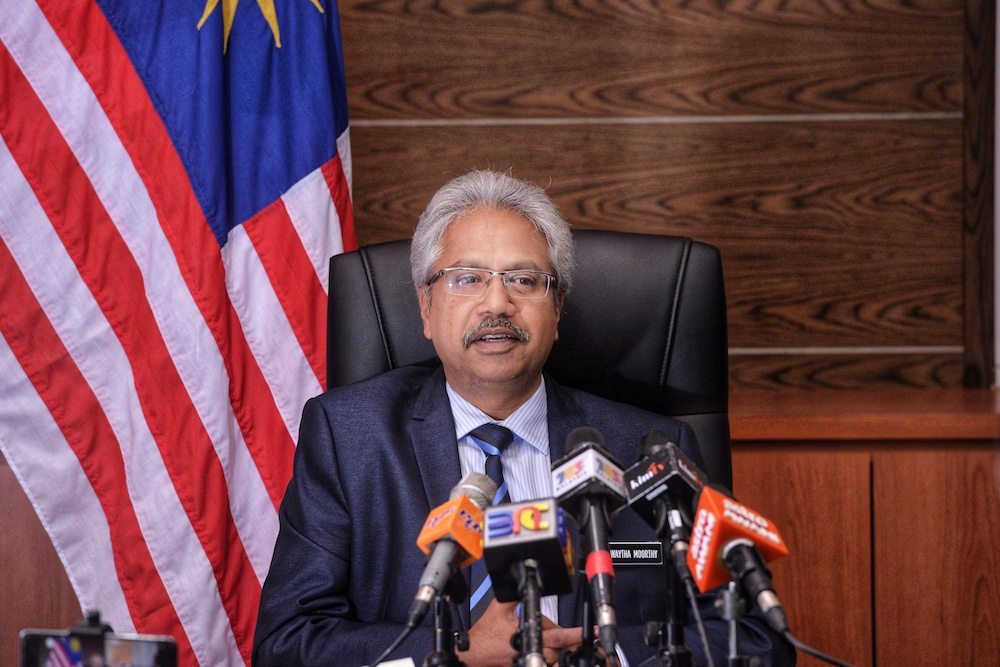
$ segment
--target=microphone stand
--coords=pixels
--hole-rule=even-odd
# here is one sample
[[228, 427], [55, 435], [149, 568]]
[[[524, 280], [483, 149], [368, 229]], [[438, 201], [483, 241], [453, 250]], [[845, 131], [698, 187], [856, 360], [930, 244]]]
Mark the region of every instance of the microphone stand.
[[466, 651], [469, 647], [469, 641], [467, 633], [454, 631], [452, 625], [451, 602], [450, 596], [446, 594], [437, 596], [434, 603], [434, 621], [433, 650], [424, 658], [423, 667], [468, 667], [457, 657], [456, 648]]
[[594, 632], [594, 622], [590, 598], [591, 592], [583, 569], [579, 568], [577, 574], [578, 583], [576, 590], [583, 591], [582, 620], [582, 642], [578, 649], [574, 651], [565, 650], [561, 655], [559, 662], [560, 667], [606, 667], [606, 660], [595, 649], [596, 636]]
[[517, 563], [518, 585], [518, 594], [522, 601], [519, 630], [512, 639], [512, 644], [519, 653], [513, 662], [514, 667], [547, 667], [543, 652], [542, 631], [542, 616], [540, 607], [541, 595], [541, 581], [537, 566], [537, 561], [529, 558]]
[[457, 603], [462, 603], [468, 598], [469, 588], [465, 578], [458, 569], [454, 568], [442, 594], [436, 596], [434, 602], [434, 627], [432, 651], [424, 658], [423, 667], [468, 667], [457, 656], [456, 647], [460, 650], [469, 650], [469, 639], [467, 633], [453, 631], [451, 604], [453, 600]]
[[727, 658], [727, 667], [754, 667], [760, 664], [759, 659], [739, 654], [738, 645], [738, 625], [744, 614], [746, 604], [739, 594], [738, 588], [735, 582], [730, 582], [727, 588], [721, 592], [716, 604], [722, 617], [729, 625], [729, 654]]
[[664, 667], [694, 667], [693, 653], [685, 643], [684, 630], [687, 620], [687, 595], [673, 556], [673, 546], [681, 537], [677, 531], [679, 526], [671, 526], [670, 515], [676, 512], [679, 516], [677, 499], [667, 492], [666, 503], [660, 505], [662, 514], [658, 518], [657, 538], [661, 541], [664, 555], [668, 561], [666, 577], [667, 591], [667, 623], [649, 624], [647, 628], [646, 643], [650, 646], [656, 645], [660, 654], [661, 662]]

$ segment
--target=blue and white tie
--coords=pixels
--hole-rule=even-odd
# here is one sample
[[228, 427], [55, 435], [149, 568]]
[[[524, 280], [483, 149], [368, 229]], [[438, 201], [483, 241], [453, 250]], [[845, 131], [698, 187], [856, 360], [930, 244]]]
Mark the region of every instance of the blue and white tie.
[[[498, 424], [487, 423], [471, 431], [469, 435], [473, 440], [486, 454], [485, 467], [485, 474], [496, 483], [498, 490], [492, 504], [496, 505], [510, 500], [507, 486], [504, 480], [501, 456], [506, 447], [512, 443], [514, 436], [510, 430]], [[473, 625], [480, 618], [494, 597], [490, 578], [482, 558], [471, 565], [472, 594], [470, 600], [470, 615]]]

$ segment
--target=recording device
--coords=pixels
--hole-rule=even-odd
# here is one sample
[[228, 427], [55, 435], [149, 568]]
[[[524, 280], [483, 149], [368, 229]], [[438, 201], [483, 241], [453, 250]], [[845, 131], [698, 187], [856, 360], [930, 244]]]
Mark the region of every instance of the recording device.
[[680, 449], [663, 431], [652, 431], [642, 436], [638, 461], [623, 473], [628, 503], [657, 533], [660, 538], [669, 537], [670, 548], [678, 570], [682, 577], [687, 575], [686, 558], [689, 546], [691, 519], [689, 507], [693, 507], [693, 498], [707, 483], [707, 477]]
[[497, 489], [497, 484], [485, 475], [478, 473], [469, 473], [451, 491], [449, 500], [431, 511], [417, 538], [417, 544], [429, 557], [419, 583], [418, 591], [409, 611], [408, 627], [415, 627], [420, 624], [435, 598], [443, 593], [450, 584], [455, 600], [461, 602], [469, 594], [464, 579], [455, 575], [462, 568], [481, 558], [483, 554], [483, 508], [490, 506]]
[[764, 563], [788, 554], [788, 549], [771, 521], [731, 498], [727, 491], [709, 485], [702, 489], [698, 501], [688, 558], [688, 564], [699, 589], [704, 592], [733, 578], [747, 598], [758, 605], [772, 629], [780, 634], [788, 632], [787, 618], [775, 592], [770, 572]]
[[530, 560], [534, 561], [540, 578], [542, 592], [546, 595], [572, 593], [572, 576], [575, 572], [572, 548], [566, 528], [563, 510], [554, 499], [538, 500], [492, 506], [486, 509], [484, 519], [483, 557], [491, 578], [495, 599], [501, 602], [519, 600], [518, 564]]
[[622, 466], [606, 452], [602, 434], [590, 427], [580, 427], [570, 433], [566, 442], [567, 455], [552, 465], [552, 473], [554, 493], [561, 506], [574, 517], [581, 530], [584, 541], [586, 555], [585, 568], [591, 591], [600, 642], [610, 660], [614, 660], [617, 637], [616, 614], [614, 604], [614, 574], [609, 545], [611, 530], [611, 517], [625, 508], [626, 499]]
[[92, 632], [80, 633], [69, 630], [26, 629], [20, 632], [20, 667], [44, 667], [52, 665], [92, 665], [106, 667], [177, 667], [177, 645], [172, 637], [162, 635], [126, 634]]

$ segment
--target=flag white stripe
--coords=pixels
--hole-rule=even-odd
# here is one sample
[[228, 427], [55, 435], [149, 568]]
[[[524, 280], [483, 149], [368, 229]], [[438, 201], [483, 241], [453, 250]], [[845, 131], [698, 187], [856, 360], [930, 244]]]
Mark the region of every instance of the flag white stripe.
[[265, 578], [278, 528], [277, 515], [257, 467], [246, 445], [229, 399], [227, 371], [219, 349], [186, 284], [159, 221], [148, 192], [129, 155], [88, 84], [36, 5], [18, 0], [21, 7], [30, 4], [35, 11], [19, 14], [27, 19], [0, 27], [5, 42], [79, 161], [143, 274], [146, 296], [176, 368], [222, 464], [236, 526], [260, 584]]
[[351, 144], [350, 135], [350, 129], [348, 126], [337, 139], [337, 151], [340, 158], [344, 175], [349, 193], [351, 193], [351, 198], [353, 201], [353, 185]]
[[[154, 563], [201, 665], [238, 664], [243, 661], [219, 594], [213, 570], [178, 497], [134, 391], [135, 381], [127, 355], [14, 161], [5, 143], [0, 142], [0, 181], [5, 191], [0, 200], [22, 203], [21, 211], [4, 211], [0, 218], [0, 232], [41, 306], [70, 355], [98, 399], [118, 440], [125, 466], [127, 488], [143, 534]], [[109, 624], [124, 626], [132, 622], [124, 618], [108, 618]], [[183, 571], [177, 568], [177, 563], [184, 563]]]
[[308, 399], [321, 393], [322, 389], [298, 341], [253, 244], [242, 226], [237, 226], [230, 231], [228, 240], [222, 251], [226, 274], [227, 289], [244, 331], [244, 336], [272, 394], [292, 441], [296, 443], [302, 407]]
[[[125, 598], [117, 578], [108, 522], [98, 498], [94, 492], [76, 456], [4, 338], [0, 335], [0, 394], [5, 398], [0, 403], [0, 449], [35, 509], [65, 568], [72, 586], [81, 602], [81, 614], [86, 609], [99, 609], [105, 617], [125, 619], [127, 624], [115, 627], [118, 632], [135, 632]], [[9, 210], [5, 202], [0, 202], [0, 213]], [[45, 493], [35, 494], [31, 489], [43, 489]], [[19, 443], [31, 443], [31, 447], [15, 446]], [[74, 507], [73, 513], [64, 511], [66, 507]], [[24, 483], [26, 479], [32, 480], [32, 487]]]
[[290, 188], [281, 198], [291, 221], [304, 246], [321, 284], [326, 292], [329, 272], [329, 259], [331, 255], [343, 252], [342, 225], [328, 186], [321, 169], [316, 169]]

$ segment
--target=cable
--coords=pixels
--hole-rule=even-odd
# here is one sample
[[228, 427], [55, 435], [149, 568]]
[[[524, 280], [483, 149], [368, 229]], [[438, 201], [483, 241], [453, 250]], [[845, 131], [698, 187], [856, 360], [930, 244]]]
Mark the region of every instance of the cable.
[[397, 638], [376, 660], [369, 665], [369, 667], [376, 667], [381, 663], [411, 635], [416, 626], [410, 625], [408, 624]]
[[804, 644], [798, 640], [787, 630], [783, 636], [798, 649], [821, 660], [840, 667], [854, 667], [849, 663], [844, 662], [825, 654]]
[[697, 627], [700, 634], [708, 663], [708, 667], [715, 667], [705, 626], [699, 609], [696, 602], [696, 594], [693, 580], [690, 576], [683, 579], [692, 608]]

